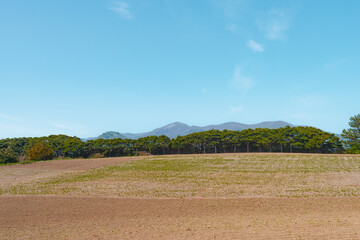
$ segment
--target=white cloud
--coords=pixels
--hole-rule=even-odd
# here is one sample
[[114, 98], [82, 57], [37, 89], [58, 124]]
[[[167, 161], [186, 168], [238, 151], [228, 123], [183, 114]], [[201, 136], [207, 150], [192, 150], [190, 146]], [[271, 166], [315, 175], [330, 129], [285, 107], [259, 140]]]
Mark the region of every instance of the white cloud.
[[282, 40], [285, 38], [285, 34], [286, 30], [288, 30], [290, 26], [290, 11], [286, 9], [273, 9], [269, 11], [268, 10], [267, 14], [257, 21], [257, 24], [260, 30], [263, 32], [266, 37], [272, 40]]
[[235, 114], [240, 112], [244, 109], [243, 108], [242, 106], [230, 106], [229, 109], [228, 113], [231, 114]]
[[241, 68], [238, 66], [236, 66], [234, 72], [231, 82], [232, 87], [237, 88], [235, 89], [246, 91], [250, 90], [254, 85], [254, 81], [250, 78], [243, 76], [242, 73]]
[[115, 12], [120, 16], [125, 19], [132, 19], [134, 18], [130, 10], [129, 11], [129, 7], [128, 3], [127, 3], [123, 1], [115, 1], [111, 7], [109, 9]]
[[264, 47], [260, 44], [252, 40], [249, 40], [247, 44], [247, 46], [251, 49], [256, 52], [262, 52], [264, 51]]

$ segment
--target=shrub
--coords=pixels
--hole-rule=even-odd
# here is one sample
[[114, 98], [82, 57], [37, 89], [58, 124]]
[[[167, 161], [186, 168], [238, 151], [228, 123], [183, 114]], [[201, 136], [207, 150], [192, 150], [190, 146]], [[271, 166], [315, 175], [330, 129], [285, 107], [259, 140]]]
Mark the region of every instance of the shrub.
[[16, 154], [13, 153], [13, 151], [11, 151], [9, 147], [6, 149], [0, 149], [0, 164], [14, 163], [18, 162], [18, 160]]
[[28, 159], [28, 160], [32, 161], [47, 160], [53, 159], [54, 155], [54, 151], [53, 151], [48, 143], [44, 141], [39, 141], [34, 144], [29, 148], [27, 153]]

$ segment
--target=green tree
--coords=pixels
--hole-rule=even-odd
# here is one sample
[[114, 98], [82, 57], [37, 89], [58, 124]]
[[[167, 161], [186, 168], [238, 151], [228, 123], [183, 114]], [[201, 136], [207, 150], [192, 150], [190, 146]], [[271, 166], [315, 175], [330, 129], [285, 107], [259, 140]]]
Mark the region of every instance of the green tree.
[[249, 152], [250, 152], [251, 148], [251, 144], [252, 146], [255, 142], [256, 144], [256, 137], [255, 133], [253, 129], [246, 129], [240, 132], [241, 136], [240, 138], [241, 138], [243, 142], [246, 146], [246, 151]]
[[350, 118], [350, 120], [349, 124], [350, 128], [346, 130], [344, 129], [341, 135], [345, 140], [344, 142], [346, 147], [348, 147], [348, 149], [347, 151], [351, 153], [360, 153], [360, 114], [358, 114]]
[[165, 152], [165, 148], [166, 150], [169, 146], [170, 142], [170, 138], [165, 135], [162, 135], [157, 138], [157, 143], [160, 147], [162, 149], [162, 153], [164, 156]]
[[28, 158], [28, 159], [34, 161], [45, 160], [49, 160], [53, 158], [54, 156], [54, 151], [53, 151], [48, 143], [44, 141], [36, 141], [28, 150], [28, 154], [27, 152]]
[[215, 130], [214, 129], [207, 131], [206, 137], [207, 135], [207, 140], [209, 147], [214, 149], [214, 153], [215, 153], [219, 152], [217, 150], [218, 147], [221, 143], [221, 132], [219, 130]]
[[180, 154], [180, 152], [184, 147], [184, 141], [183, 137], [179, 136], [177, 136], [177, 137], [171, 140], [171, 148], [174, 148], [172, 149], [177, 150], [177, 154]]
[[12, 150], [10, 146], [5, 149], [0, 149], [0, 164], [14, 163], [19, 161], [16, 155], [13, 150]]
[[235, 135], [239, 132], [235, 131], [231, 131], [224, 129], [221, 133], [221, 142], [224, 154], [228, 148], [231, 152], [231, 148], [234, 147], [234, 152], [236, 151], [236, 147], [237, 143], [235, 137]]

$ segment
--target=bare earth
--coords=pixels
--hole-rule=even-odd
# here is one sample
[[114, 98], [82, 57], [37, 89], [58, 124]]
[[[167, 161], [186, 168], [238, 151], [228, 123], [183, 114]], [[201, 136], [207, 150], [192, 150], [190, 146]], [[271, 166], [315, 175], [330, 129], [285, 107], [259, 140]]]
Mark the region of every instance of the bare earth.
[[26, 164], [20, 164], [5, 166], [0, 166], [0, 187], [15, 185], [19, 184], [23, 184], [47, 178], [55, 177], [65, 173], [78, 172], [112, 165], [124, 162], [137, 160], [146, 158], [144, 157], [118, 157], [116, 158], [109, 158], [87, 159], [71, 159], [65, 160], [43, 161]]
[[29, 164], [2, 166], [5, 168], [29, 169], [48, 170], [87, 170], [101, 167], [108, 166], [123, 162], [136, 160], [146, 158], [144, 157], [117, 157], [115, 158], [108, 158], [86, 159], [72, 159], [64, 160], [44, 161], [36, 162]]
[[[360, 239], [360, 197], [356, 196], [356, 190], [359, 185], [359, 172], [356, 165], [359, 159], [350, 155], [352, 165], [346, 166], [347, 171], [340, 171], [324, 172], [331, 175], [335, 182], [328, 183], [338, 187], [337, 179], [344, 185], [352, 187], [355, 196], [317, 197], [270, 197], [266, 195], [254, 197], [247, 196], [235, 198], [226, 197], [208, 198], [195, 197], [177, 198], [132, 197], [124, 198], [106, 194], [100, 195], [74, 196], [78, 190], [69, 195], [63, 194], [53, 195], [49, 194], [35, 195], [18, 195], [6, 190], [0, 197], [0, 239]], [[95, 159], [85, 159], [41, 162], [32, 164], [5, 166], [0, 167], [0, 187], [25, 185], [30, 183], [32, 188], [39, 182], [68, 173], [72, 174], [85, 172], [91, 169], [125, 163], [129, 161], [141, 161], [150, 157], [135, 157], [131, 158]], [[101, 175], [101, 179], [95, 178], [84, 183], [91, 184], [102, 179], [116, 181], [123, 178], [114, 178], [116, 172], [111, 172], [110, 177]], [[240, 158], [244, 155], [216, 155], [226, 159], [233, 156]], [[343, 181], [343, 174], [351, 174], [352, 180]], [[289, 177], [293, 172], [286, 172]], [[209, 159], [215, 155], [208, 155]], [[60, 184], [67, 184], [66, 180]], [[277, 186], [280, 182], [275, 181]], [[118, 185], [122, 184], [121, 180]]]
[[277, 198], [213, 199], [132, 199], [110, 198], [38, 196], [0, 197], [0, 219], [1, 239], [360, 239], [360, 198], [313, 198], [299, 199]]

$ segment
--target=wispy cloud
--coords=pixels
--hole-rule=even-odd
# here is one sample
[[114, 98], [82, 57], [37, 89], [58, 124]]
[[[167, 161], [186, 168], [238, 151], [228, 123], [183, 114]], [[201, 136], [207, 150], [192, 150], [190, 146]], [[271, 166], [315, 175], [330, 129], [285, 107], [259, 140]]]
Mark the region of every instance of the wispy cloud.
[[115, 1], [109, 9], [115, 12], [120, 16], [125, 19], [134, 19], [134, 17], [129, 8], [129, 6], [127, 2], [121, 1]]
[[230, 83], [232, 84], [230, 85], [236, 89], [246, 91], [250, 90], [254, 85], [254, 81], [251, 78], [243, 76], [240, 66], [236, 66], [234, 71], [233, 76]]
[[250, 40], [247, 42], [247, 46], [251, 49], [256, 52], [262, 52], [264, 51], [264, 47], [260, 44], [252, 40]]
[[242, 111], [243, 109], [243, 107], [241, 106], [230, 106], [229, 109], [228, 113], [231, 114], [236, 114]]
[[288, 9], [271, 9], [271, 10], [267, 12], [264, 16], [258, 19], [257, 24], [259, 28], [264, 34], [268, 39], [275, 40], [281, 40], [285, 39], [285, 32], [289, 29], [290, 25], [291, 15], [291, 11]]

